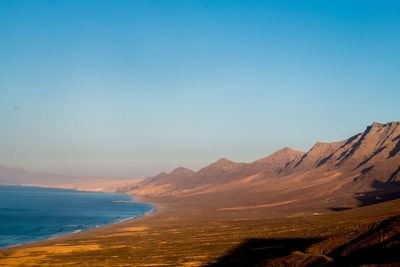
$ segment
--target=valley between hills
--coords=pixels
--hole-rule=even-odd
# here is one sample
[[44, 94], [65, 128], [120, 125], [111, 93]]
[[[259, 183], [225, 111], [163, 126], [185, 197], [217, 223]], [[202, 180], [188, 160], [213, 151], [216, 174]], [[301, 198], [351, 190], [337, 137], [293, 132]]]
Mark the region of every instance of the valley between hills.
[[[317, 143], [307, 152], [284, 148], [264, 158], [248, 163], [239, 163], [223, 158], [195, 172], [181, 167], [169, 172], [139, 180], [97, 183], [102, 191], [125, 193], [137, 196], [139, 201], [154, 203], [160, 209], [155, 213], [141, 218], [58, 238], [6, 249], [0, 251], [0, 266], [65, 266], [78, 264], [82, 266], [290, 266], [358, 265], [374, 264], [391, 266], [400, 263], [400, 231], [400, 122], [374, 123], [361, 132], [343, 141], [331, 143]], [[47, 177], [51, 184], [31, 178], [31, 174], [13, 169], [20, 174], [17, 184], [44, 185], [92, 190], [93, 182], [76, 179], [67, 184], [63, 178], [58, 179]], [[12, 177], [13, 170], [3, 166], [0, 170], [0, 183], [8, 183], [1, 179]]]

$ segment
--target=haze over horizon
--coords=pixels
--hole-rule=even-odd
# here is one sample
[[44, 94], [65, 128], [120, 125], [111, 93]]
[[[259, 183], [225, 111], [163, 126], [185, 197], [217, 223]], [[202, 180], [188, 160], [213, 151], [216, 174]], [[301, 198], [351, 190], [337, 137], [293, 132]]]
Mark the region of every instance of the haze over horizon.
[[340, 141], [363, 130], [374, 121], [383, 123], [400, 120], [400, 3], [396, 1], [312, 1], [305, 3], [265, 1], [145, 1], [89, 2], [73, 1], [57, 2], [1, 1], [0, 6], [0, 122], [0, 164], [21, 167], [31, 171], [76, 175], [145, 177], [180, 166], [196, 170], [222, 157], [241, 162], [253, 161], [286, 146], [306, 152], [316, 141], [327, 142]]

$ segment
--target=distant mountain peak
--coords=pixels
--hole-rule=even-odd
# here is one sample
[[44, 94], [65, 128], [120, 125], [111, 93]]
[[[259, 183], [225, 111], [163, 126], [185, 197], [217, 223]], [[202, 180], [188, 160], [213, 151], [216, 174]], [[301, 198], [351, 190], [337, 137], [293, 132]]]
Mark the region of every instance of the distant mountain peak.
[[385, 125], [386, 125], [386, 124], [375, 122], [374, 121], [371, 125], [371, 127], [381, 127]]
[[312, 152], [320, 152], [324, 150], [328, 147], [331, 146], [332, 143], [318, 142], [317, 141], [309, 151], [309, 153]]
[[387, 127], [400, 126], [400, 120], [399, 122], [397, 121], [392, 121], [390, 122], [384, 123], [374, 122], [369, 126], [366, 128], [380, 128]]
[[240, 164], [235, 162], [234, 162], [226, 158], [220, 158], [220, 159], [208, 165], [200, 170], [199, 172], [202, 172], [217, 169], [229, 169], [233, 167], [235, 167]]
[[170, 174], [174, 174], [189, 173], [195, 173], [194, 171], [187, 168], [181, 167], [177, 167], [179, 168], [175, 168], [173, 171], [172, 170]]
[[233, 161], [226, 158], [220, 158], [220, 159], [215, 162], [233, 162]]
[[305, 153], [291, 148], [289, 147], [285, 147], [273, 153], [272, 155], [274, 154], [278, 155], [279, 154], [300, 154]]
[[284, 163], [289, 160], [293, 160], [295, 158], [300, 156], [304, 154], [304, 152], [298, 151], [293, 149], [289, 147], [285, 147], [273, 153], [272, 154], [258, 160], [254, 161], [254, 163], [263, 163], [273, 161], [279, 161]]
[[234, 163], [234, 162], [224, 157], [222, 158], [221, 158], [214, 163], [222, 164], [229, 163]]

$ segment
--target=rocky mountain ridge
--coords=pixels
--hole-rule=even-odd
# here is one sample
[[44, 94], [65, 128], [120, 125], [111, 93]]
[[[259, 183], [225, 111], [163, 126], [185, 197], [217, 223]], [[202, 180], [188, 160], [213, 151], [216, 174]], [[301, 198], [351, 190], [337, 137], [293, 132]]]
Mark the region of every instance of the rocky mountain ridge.
[[[397, 197], [400, 190], [400, 122], [391, 122], [386, 124], [374, 123], [367, 127], [365, 131], [342, 141], [330, 143], [317, 142], [308, 152], [301, 152], [288, 148], [284, 148], [264, 158], [248, 163], [237, 163], [224, 158], [212, 163], [196, 172], [186, 169], [181, 175], [177, 170], [146, 179], [142, 182], [130, 188], [126, 188], [126, 192], [142, 196], [161, 198], [175, 197], [208, 199], [217, 206], [233, 206], [242, 203], [261, 205], [273, 205], [285, 202], [296, 203], [305, 202], [308, 198], [310, 203], [319, 202], [317, 206], [328, 208], [339, 205], [343, 208], [366, 204], [374, 200]], [[233, 195], [240, 196], [241, 201], [236, 201], [237, 198], [232, 199]]]

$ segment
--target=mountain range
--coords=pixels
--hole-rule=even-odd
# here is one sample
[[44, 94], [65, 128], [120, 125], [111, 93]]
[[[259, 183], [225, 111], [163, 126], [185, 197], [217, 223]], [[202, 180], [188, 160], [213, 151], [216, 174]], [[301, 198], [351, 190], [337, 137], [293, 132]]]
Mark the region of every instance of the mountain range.
[[219, 209], [234, 209], [275, 207], [283, 211], [288, 208], [292, 211], [303, 209], [315, 212], [325, 210], [342, 210], [395, 198], [400, 195], [400, 122], [392, 122], [384, 124], [374, 122], [362, 132], [342, 141], [330, 143], [317, 142], [308, 152], [301, 152], [286, 147], [264, 158], [248, 163], [239, 163], [223, 158], [195, 172], [185, 168], [180, 167], [169, 173], [161, 173], [153, 177], [147, 178], [134, 186], [122, 188], [121, 192], [126, 192], [139, 196], [165, 201], [171, 198], [180, 198], [186, 202], [196, 205], [206, 205]]
[[391, 122], [386, 124], [374, 123], [362, 132], [342, 141], [330, 143], [317, 143], [307, 152], [284, 148], [264, 158], [246, 163], [239, 163], [223, 158], [197, 171], [180, 167], [169, 173], [163, 173], [140, 180], [136, 179], [114, 180], [56, 176], [31, 173], [18, 168], [0, 167], [0, 183], [40, 185], [135, 194], [140, 200], [157, 205], [157, 212], [144, 217], [20, 247], [13, 247], [0, 251], [0, 266], [7, 266], [76, 265], [76, 258], [83, 266], [101, 266], [105, 265], [126, 266], [333, 266], [358, 266], [372, 264], [383, 266], [397, 266], [400, 261], [399, 253], [400, 221], [400, 122]]
[[267, 208], [277, 211], [279, 215], [307, 211], [314, 213], [352, 208], [400, 197], [400, 122], [392, 122], [384, 124], [374, 122], [362, 132], [342, 141], [330, 143], [317, 142], [308, 152], [302, 152], [286, 147], [266, 157], [247, 163], [239, 163], [222, 158], [196, 172], [182, 167], [177, 168], [169, 173], [163, 173], [143, 179], [125, 179], [113, 180], [31, 173], [18, 168], [0, 166], [0, 184], [8, 184], [50, 186], [86, 190], [115, 192], [132, 194], [158, 203], [179, 200], [184, 201], [188, 205], [200, 205], [217, 210], [234, 210]]

